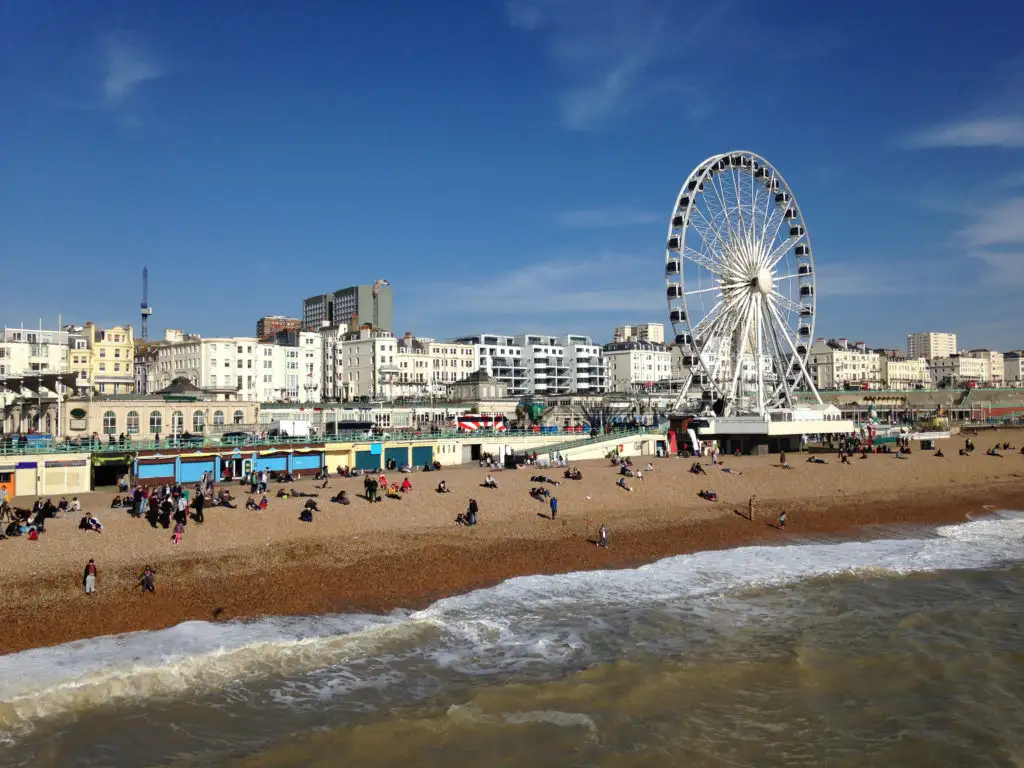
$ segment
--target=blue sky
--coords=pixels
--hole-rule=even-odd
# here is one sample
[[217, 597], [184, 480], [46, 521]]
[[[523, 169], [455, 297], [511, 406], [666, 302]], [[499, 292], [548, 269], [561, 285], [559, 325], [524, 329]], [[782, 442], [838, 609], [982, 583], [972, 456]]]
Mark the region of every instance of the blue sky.
[[302, 297], [382, 277], [394, 284], [397, 331], [444, 337], [481, 331], [585, 332], [607, 341], [615, 324], [665, 320], [663, 244], [672, 202], [690, 170], [708, 155], [741, 147], [762, 153], [785, 174], [806, 216], [815, 251], [819, 294], [817, 335], [843, 335], [877, 345], [902, 346], [910, 330], [954, 330], [964, 346], [1024, 347], [1024, 48], [1019, 39], [1024, 7], [1012, 2], [689, 2], [661, 0], [487, 0], [459, 3], [376, 3], [8, 1], [0, 3], [0, 258], [5, 276], [0, 322], [10, 325], [65, 322], [137, 323], [142, 266], [149, 266], [153, 335], [170, 326], [208, 335], [251, 334], [260, 314], [300, 314]]

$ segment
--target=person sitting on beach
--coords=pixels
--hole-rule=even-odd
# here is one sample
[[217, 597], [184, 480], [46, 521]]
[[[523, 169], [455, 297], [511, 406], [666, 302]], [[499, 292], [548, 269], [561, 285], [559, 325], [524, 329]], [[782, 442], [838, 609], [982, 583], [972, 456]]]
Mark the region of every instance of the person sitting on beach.
[[251, 495], [247, 500], [245, 506], [247, 510], [251, 510], [255, 511], [259, 509], [258, 505]]
[[497, 489], [498, 485], [496, 481], [492, 475], [488, 474], [482, 484], [483, 487], [493, 489]]
[[649, 472], [653, 472], [655, 469], [653, 463], [649, 462], [648, 463], [645, 471]]
[[287, 472], [281, 482], [286, 483], [293, 483], [296, 481], [296, 477], [291, 472]]
[[112, 500], [110, 507], [113, 508], [122, 508], [123, 505], [121, 497], [119, 495], [115, 495]]
[[807, 463], [822, 464], [827, 464], [826, 460], [816, 457], [812, 456], [807, 459]]
[[986, 455], [990, 456], [999, 457], [1003, 456], [997, 451], [995, 447], [993, 447], [986, 451]]
[[70, 511], [75, 512], [81, 512], [81, 505], [79, 500], [77, 496], [73, 496], [69, 506]]
[[69, 507], [69, 504], [66, 497], [62, 496], [58, 503], [56, 508], [58, 512], [62, 513], [67, 511]]
[[710, 490], [702, 489], [698, 494], [698, 496], [708, 501], [717, 502], [717, 494]]
[[386, 495], [390, 498], [398, 500], [401, 500], [402, 496], [400, 492], [400, 488], [397, 482], [391, 485]]
[[269, 501], [265, 493], [261, 498], [256, 507], [260, 510], [266, 510], [269, 506]]
[[845, 452], [840, 452], [840, 459], [842, 464], [850, 464], [849, 457]]
[[348, 505], [351, 503], [346, 491], [342, 490], [331, 499], [332, 503], [338, 503], [344, 505]]
[[450, 493], [451, 491], [447, 484], [445, 480], [441, 480], [438, 485], [436, 491], [438, 493]]
[[939, 457], [944, 457], [944, 455], [940, 448], [935, 452], [934, 456]]
[[402, 493], [409, 493], [412, 489], [412, 485], [409, 478], [405, 477], [401, 485], [400, 489]]
[[694, 462], [691, 466], [689, 471], [694, 474], [701, 475], [707, 475], [706, 470], [704, 469], [703, 465], [698, 462]]
[[633, 491], [627, 484], [624, 477], [620, 477], [616, 483], [617, 486], [627, 491]]
[[219, 506], [225, 507], [233, 510], [236, 506], [233, 504], [234, 498], [225, 488], [220, 492], [219, 499]]

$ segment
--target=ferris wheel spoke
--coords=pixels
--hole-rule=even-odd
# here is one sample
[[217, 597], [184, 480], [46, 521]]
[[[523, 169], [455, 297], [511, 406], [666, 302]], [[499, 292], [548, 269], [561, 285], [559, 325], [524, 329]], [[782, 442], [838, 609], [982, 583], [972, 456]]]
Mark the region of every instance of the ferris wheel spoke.
[[780, 244], [762, 260], [762, 266], [770, 270], [774, 268], [783, 257], [806, 236], [802, 234], [795, 236], [790, 236]]
[[793, 361], [800, 369], [802, 376], [806, 381], [811, 389], [817, 397], [819, 404], [821, 401], [815, 386], [804, 364], [801, 356], [798, 352], [792, 338], [789, 334], [789, 328], [783, 321], [776, 308], [771, 304], [769, 304], [769, 309], [774, 316], [779, 325], [779, 329], [783, 331], [783, 336], [789, 350], [793, 356]]
[[718, 198], [726, 225], [726, 229], [731, 240], [735, 237], [728, 205], [725, 199], [726, 195], [724, 189], [724, 185], [721, 180], [721, 177], [712, 175], [711, 180], [711, 185], [713, 190]]
[[720, 261], [709, 254], [702, 253], [688, 246], [683, 245], [681, 251], [681, 255], [686, 259], [706, 269], [711, 272], [716, 276], [720, 276], [725, 270], [725, 265]]
[[[712, 249], [712, 237], [707, 237], [710, 233], [721, 247], [719, 252], [723, 253], [727, 251], [728, 247], [720, 232], [719, 228], [715, 227], [712, 223], [699, 208], [694, 208], [695, 212], [700, 218], [703, 223], [703, 227], [697, 224], [696, 220], [692, 220], [693, 225], [701, 236], [701, 239], [706, 247], [710, 250]], [[723, 259], [719, 262], [724, 264]]]
[[704, 294], [713, 292], [720, 293], [721, 291], [721, 287], [716, 285], [710, 288], [698, 289], [690, 291], [685, 291], [684, 294], [687, 297], [700, 294]]
[[800, 303], [795, 302], [776, 291], [772, 291], [770, 295], [772, 301], [785, 308], [798, 314], [804, 308]]

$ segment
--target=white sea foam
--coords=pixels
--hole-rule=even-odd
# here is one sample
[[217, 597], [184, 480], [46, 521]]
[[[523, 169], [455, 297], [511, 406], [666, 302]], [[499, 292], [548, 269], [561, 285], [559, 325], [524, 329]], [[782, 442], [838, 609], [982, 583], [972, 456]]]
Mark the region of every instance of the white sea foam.
[[[845, 573], [897, 573], [986, 568], [1002, 562], [1019, 561], [1024, 532], [1024, 512], [1001, 512], [985, 519], [937, 528], [935, 536], [776, 547], [750, 547], [677, 556], [632, 570], [596, 571], [512, 579], [494, 587], [438, 601], [425, 610], [382, 616], [336, 615], [222, 623], [188, 622], [166, 630], [97, 638], [0, 657], [0, 734], [20, 731], [39, 718], [84, 711], [111, 702], [218, 689], [230, 683], [279, 677], [294, 678], [388, 653], [415, 653], [435, 664], [470, 674], [488, 674], [528, 664], [561, 664], [586, 648], [585, 634], [601, 633], [603, 623], [619, 613], [655, 605], [693, 612], [695, 607], [714, 612], [713, 596], [759, 587], [775, 587], [810, 578]], [[379, 664], [371, 680], [340, 672], [329, 676], [321, 694], [334, 697], [361, 686], [402, 684], [401, 675], [381, 674]], [[306, 684], [279, 693], [280, 700], [300, 690], [306, 701], [316, 694]]]

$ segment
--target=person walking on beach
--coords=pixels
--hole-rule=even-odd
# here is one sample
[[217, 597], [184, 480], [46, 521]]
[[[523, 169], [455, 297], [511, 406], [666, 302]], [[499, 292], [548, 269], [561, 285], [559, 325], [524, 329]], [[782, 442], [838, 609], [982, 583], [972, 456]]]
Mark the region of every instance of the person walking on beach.
[[195, 511], [194, 516], [195, 522], [200, 525], [204, 523], [204, 515], [205, 497], [203, 493], [200, 492], [196, 494], [194, 505]]
[[83, 578], [83, 585], [85, 594], [91, 596], [95, 591], [97, 572], [97, 568], [93, 559], [91, 557], [84, 569]]
[[785, 510], [784, 510], [779, 513], [778, 520], [778, 525], [781, 530], [785, 530], [786, 523], [787, 517]]
[[147, 592], [155, 594], [155, 571], [148, 564], [141, 575], [138, 585], [144, 595]]
[[752, 495], [748, 502], [748, 520], [753, 521], [755, 517], [756, 509], [756, 495]]
[[556, 519], [558, 508], [558, 501], [556, 496], [552, 496], [550, 500], [550, 505], [551, 519], [554, 520]]
[[608, 538], [606, 526], [602, 523], [599, 530], [599, 534], [598, 539], [597, 546], [604, 548], [608, 548]]

